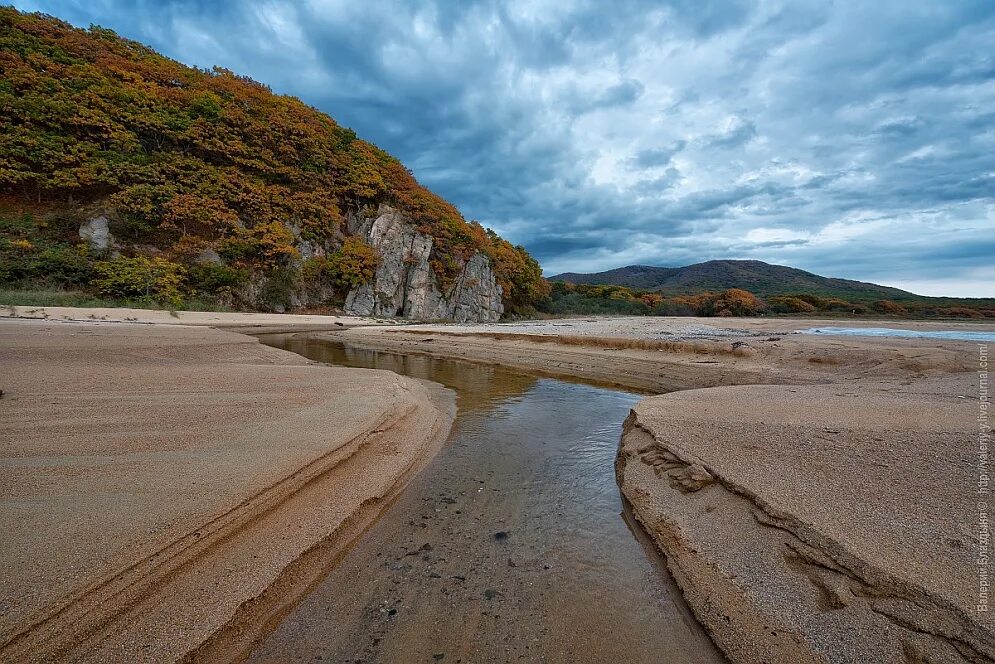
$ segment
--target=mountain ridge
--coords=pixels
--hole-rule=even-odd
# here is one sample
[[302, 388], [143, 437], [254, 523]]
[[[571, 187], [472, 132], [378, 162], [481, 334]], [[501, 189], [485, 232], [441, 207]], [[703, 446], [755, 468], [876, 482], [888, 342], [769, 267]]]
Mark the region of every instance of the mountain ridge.
[[739, 288], [763, 297], [801, 293], [835, 296], [846, 296], [852, 299], [910, 299], [924, 297], [901, 289], [849, 279], [826, 277], [788, 266], [772, 264], [757, 260], [719, 259], [677, 267], [632, 265], [594, 273], [567, 272], [547, 277], [550, 282], [561, 281], [577, 284], [602, 285], [614, 285], [657, 292], [668, 295], [682, 295]]

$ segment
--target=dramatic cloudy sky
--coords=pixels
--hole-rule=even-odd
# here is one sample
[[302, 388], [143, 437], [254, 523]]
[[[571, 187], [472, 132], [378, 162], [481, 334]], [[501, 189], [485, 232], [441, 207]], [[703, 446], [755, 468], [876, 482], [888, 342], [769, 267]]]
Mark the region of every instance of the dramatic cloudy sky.
[[995, 1], [772, 1], [508, 0], [408, 0], [34, 0], [15, 3], [22, 9], [41, 10], [80, 25], [101, 24], [191, 65], [228, 67], [314, 105], [403, 160], [422, 182], [458, 205], [466, 217], [477, 219], [535, 253], [549, 275], [564, 270], [593, 271], [634, 263], [676, 265], [716, 258], [754, 258], [797, 266], [823, 274], [877, 281], [928, 294], [995, 296]]

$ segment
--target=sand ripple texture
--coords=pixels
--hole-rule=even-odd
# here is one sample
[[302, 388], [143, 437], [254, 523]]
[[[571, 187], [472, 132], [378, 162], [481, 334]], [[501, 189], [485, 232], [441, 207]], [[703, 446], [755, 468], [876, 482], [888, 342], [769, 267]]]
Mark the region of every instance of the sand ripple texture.
[[388, 372], [324, 367], [238, 334], [206, 328], [0, 320], [0, 459], [4, 480], [0, 489], [0, 550], [3, 615], [0, 625], [0, 661], [168, 661], [186, 656], [221, 631], [246, 630], [275, 614], [323, 575], [340, 550], [367, 526], [445, 440], [454, 415], [454, 395], [443, 388]]

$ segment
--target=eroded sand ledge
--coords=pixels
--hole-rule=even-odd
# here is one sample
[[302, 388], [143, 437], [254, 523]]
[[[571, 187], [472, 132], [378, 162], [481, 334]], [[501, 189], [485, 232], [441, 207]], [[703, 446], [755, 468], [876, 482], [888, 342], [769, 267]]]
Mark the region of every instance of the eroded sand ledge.
[[242, 335], [212, 329], [161, 325], [77, 324], [2, 319], [0, 325], [2, 490], [0, 508], [3, 613], [0, 660], [168, 661], [191, 655], [199, 648], [219, 648], [230, 654], [250, 641], [259, 625], [278, 616], [374, 518], [446, 438], [454, 415], [454, 395], [438, 386], [384, 372], [320, 366]]
[[650, 397], [637, 404], [626, 423], [617, 465], [620, 486], [643, 524], [667, 554], [670, 567], [697, 614], [726, 653], [739, 662], [982, 662], [995, 658], [991, 614], [977, 612], [977, 500], [975, 402], [957, 397], [973, 393], [971, 376], [964, 374], [915, 381], [816, 386], [761, 386], [717, 388]]

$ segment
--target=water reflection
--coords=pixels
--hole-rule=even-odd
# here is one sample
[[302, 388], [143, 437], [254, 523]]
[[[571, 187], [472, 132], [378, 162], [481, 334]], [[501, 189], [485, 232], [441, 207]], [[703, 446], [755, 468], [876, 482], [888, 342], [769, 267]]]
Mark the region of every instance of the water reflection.
[[360, 348], [333, 341], [301, 335], [260, 335], [264, 343], [281, 349], [290, 351], [319, 362], [349, 367], [387, 370], [401, 375], [433, 381], [455, 390], [459, 410], [463, 414], [479, 411], [488, 411], [512, 397], [520, 396], [535, 386], [539, 378], [527, 374], [507, 371], [496, 367], [414, 354], [407, 355]]

